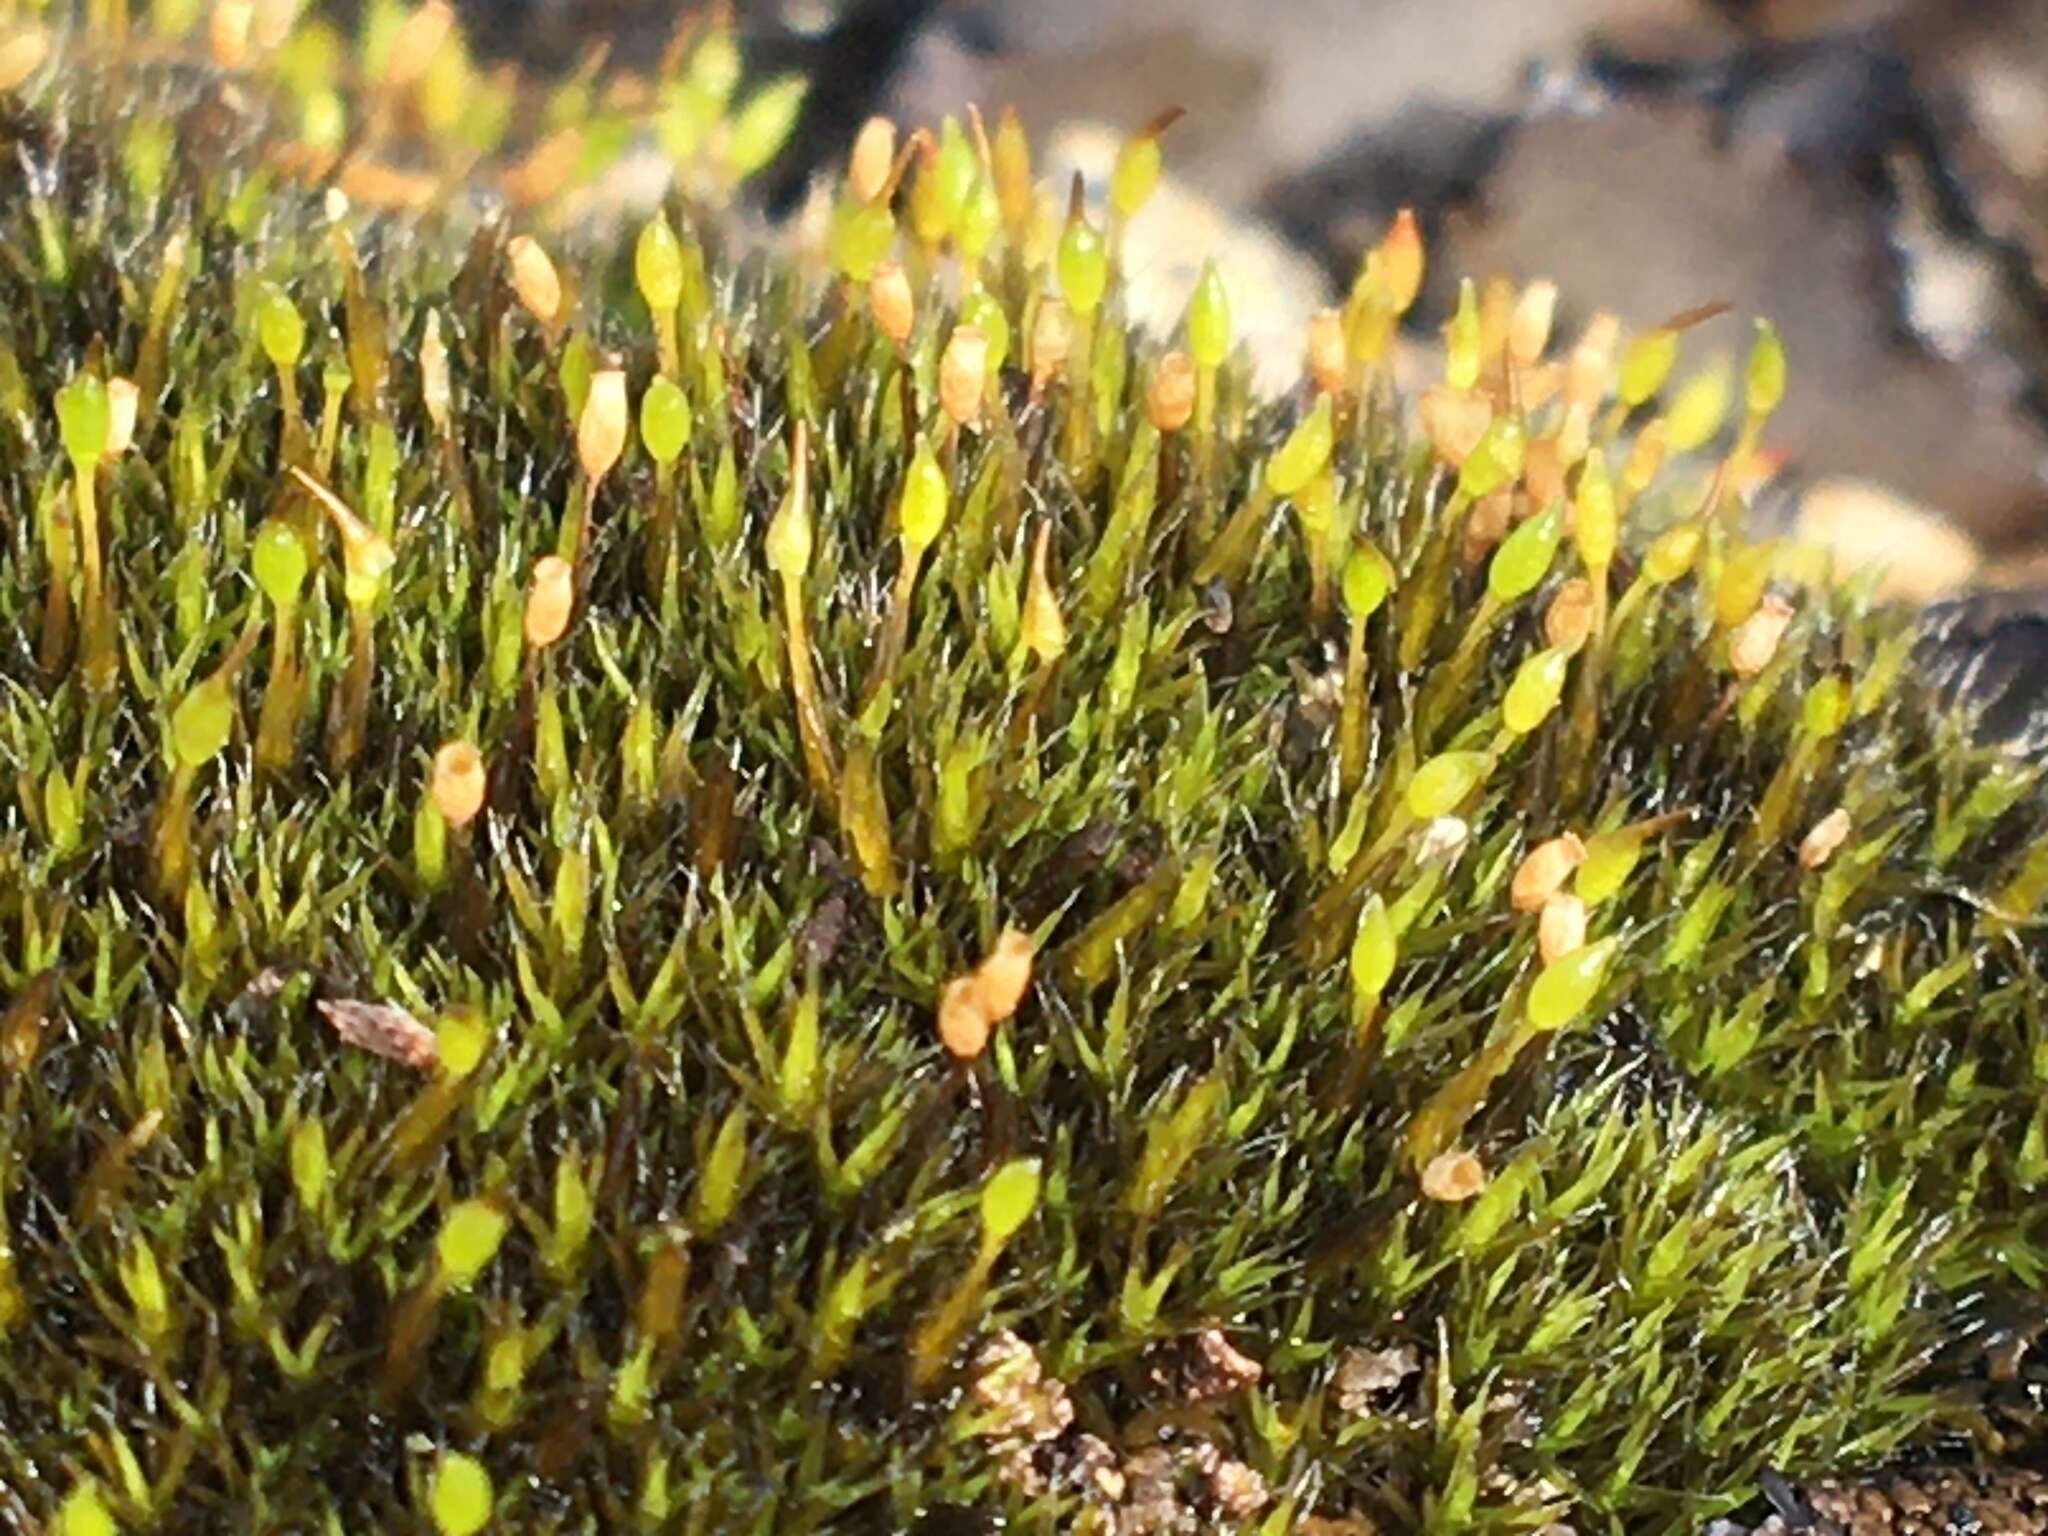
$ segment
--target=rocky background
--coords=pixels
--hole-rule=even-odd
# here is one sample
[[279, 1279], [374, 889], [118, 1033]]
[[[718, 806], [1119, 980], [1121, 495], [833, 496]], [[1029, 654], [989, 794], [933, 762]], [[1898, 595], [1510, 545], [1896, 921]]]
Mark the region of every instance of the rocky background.
[[[1453, 272], [1549, 277], [1643, 325], [1710, 299], [1777, 318], [1801, 380], [1778, 433], [1795, 485], [1823, 525], [1846, 524], [1845, 539], [1931, 509], [1964, 536], [1929, 539], [1909, 576], [1913, 596], [1943, 596], [1976, 575], [2025, 582], [2048, 569], [2048, 0], [1287, 0], [742, 0], [737, 9], [763, 65], [807, 68], [816, 83], [803, 140], [773, 191], [786, 205], [870, 110], [927, 120], [967, 102], [1014, 105], [1079, 159], [1096, 147], [1080, 124], [1125, 131], [1171, 103], [1189, 108], [1170, 140], [1170, 165], [1187, 189], [1232, 223], [1265, 225], [1303, 258], [1274, 306], [1301, 312], [1352, 274], [1360, 249], [1406, 203], [1427, 213], [1439, 285], [1417, 319], [1426, 336]], [[627, 57], [659, 49], [675, 12], [640, 0], [470, 0], [487, 45], [545, 66], [575, 57], [601, 36]]]
[[[764, 191], [772, 211], [790, 212], [871, 111], [928, 122], [965, 104], [1015, 105], [1056, 161], [1103, 179], [1120, 136], [1170, 104], [1188, 108], [1167, 143], [1174, 184], [1132, 231], [1132, 253], [1170, 324], [1204, 253], [1228, 250], [1240, 319], [1279, 385], [1296, 372], [1305, 317], [1348, 285], [1362, 250], [1402, 205], [1425, 215], [1435, 281], [1412, 317], [1413, 366], [1422, 371], [1455, 274], [1554, 278], [1570, 302], [1592, 296], [1634, 327], [1716, 300], [1733, 313], [1688, 343], [1688, 356], [1740, 352], [1749, 314], [1773, 316], [1793, 357], [1796, 385], [1772, 432], [1786, 466], [1761, 512], [1834, 549], [1841, 566], [1884, 565], [1891, 596], [1928, 606], [1931, 658], [1941, 676], [1991, 702], [1994, 735], [2048, 748], [2048, 133], [2048, 0], [1132, 0], [732, 0], [756, 68], [804, 70], [814, 83], [796, 146]], [[655, 57], [677, 21], [674, 0], [462, 0], [481, 47], [544, 71], [564, 69], [601, 45], [625, 60]]]

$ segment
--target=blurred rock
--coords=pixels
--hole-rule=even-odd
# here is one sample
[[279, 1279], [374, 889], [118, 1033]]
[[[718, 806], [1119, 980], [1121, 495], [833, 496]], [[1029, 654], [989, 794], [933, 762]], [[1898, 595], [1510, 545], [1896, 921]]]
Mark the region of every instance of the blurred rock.
[[1982, 571], [1981, 582], [1986, 589], [2010, 591], [2038, 588], [2048, 591], [2048, 542], [2021, 548], [1987, 564]]
[[1957, 197], [1987, 236], [2012, 248], [2036, 286], [2048, 281], [2048, 0], [1983, 0], [1967, 6], [1922, 0], [1899, 27], [1901, 47], [1913, 65], [1916, 89], [1946, 150], [1945, 164]]
[[1801, 497], [1793, 533], [1797, 539], [1823, 547], [1829, 553], [1835, 573], [1844, 577], [1874, 569], [1883, 572], [1877, 591], [1882, 598], [1922, 605], [1959, 596], [1968, 588], [1984, 563], [1976, 544], [1937, 512], [1905, 500], [1874, 483], [1854, 480], [1829, 480], [1813, 486]]
[[1533, 64], [1574, 59], [1588, 32], [1609, 24], [1700, 24], [1705, 13], [1697, 0], [1340, 0], [1121, 0], [1032, 0], [1028, 5], [974, 0], [945, 7], [908, 56], [891, 99], [904, 118], [930, 120], [970, 99], [988, 108], [1014, 102], [1035, 128], [1081, 117], [1132, 128], [1169, 103], [1187, 106], [1190, 116], [1175, 130], [1172, 159], [1192, 187], [1211, 197], [1247, 206], [1278, 178], [1306, 170], [1360, 134], [1379, 131], [1413, 109], [1465, 124], [1512, 114], [1521, 105]]
[[[1728, 139], [1719, 117], [1701, 106], [1666, 103], [1615, 106], [1592, 117], [1553, 116], [1515, 132], [1474, 204], [1451, 217], [1435, 271], [1555, 277], [1568, 298], [1593, 298], [1638, 328], [1711, 300], [1729, 303], [1738, 316], [1769, 315], [1782, 329], [1795, 383], [1768, 437], [1805, 475], [1873, 480], [1912, 501], [1939, 508], [1987, 546], [2040, 533], [2048, 495], [2039, 474], [2048, 438], [2008, 377], [1938, 356], [1911, 340], [1895, 298], [1903, 274], [1900, 259], [1868, 200], [1855, 189], [1804, 173], [1779, 141], [1755, 134]], [[1731, 317], [1687, 337], [1693, 359], [1746, 347], [1745, 327]]]
[[[1099, 197], [1119, 135], [1172, 102], [1190, 109], [1168, 138], [1168, 187], [1130, 235], [1142, 317], [1164, 331], [1177, 322], [1202, 256], [1217, 251], [1268, 388], [1294, 379], [1306, 317], [1345, 282], [1396, 206], [1417, 205], [1432, 233], [1432, 283], [1408, 340], [1426, 345], [1456, 270], [1556, 278], [1568, 304], [1600, 302], [1637, 327], [1711, 299], [1738, 312], [1687, 339], [1688, 358], [1742, 350], [1748, 314], [1770, 314], [1786, 335], [1795, 381], [1771, 438], [1803, 482], [1853, 481], [1874, 491], [1819, 496], [1830, 543], [1847, 554], [1897, 548], [1897, 506], [1940, 511], [1993, 557], [2048, 536], [2048, 0], [1295, 0], [1283, 7], [1252, 0], [733, 0], [754, 70], [805, 69], [814, 87], [796, 148], [769, 188], [778, 207], [839, 155], [862, 115], [886, 107], [907, 122], [1015, 102], [1038, 135], [1047, 172], [1078, 164]], [[649, 0], [465, 0], [487, 47], [560, 69], [601, 36], [641, 68], [672, 34], [677, 8]], [[1904, 592], [1946, 592], [1965, 557], [1935, 541], [1899, 568]]]
[[2033, 589], [1979, 594], [1930, 607], [1922, 618], [1924, 639], [1917, 654], [1922, 677], [1946, 704], [1967, 703], [1977, 714], [1980, 737], [2035, 756], [2048, 751], [2048, 588]]
[[1744, 28], [1761, 37], [1780, 40], [1799, 40], [1851, 28], [1862, 27], [1895, 19], [1909, 8], [1914, 0], [1725, 0], [1724, 7]]
[[1720, 1536], [1779, 1536], [1796, 1531], [1862, 1536], [2034, 1536], [2048, 1532], [2048, 1480], [2034, 1470], [1924, 1467], [1860, 1478], [1820, 1478], [1794, 1492], [1772, 1493], [1773, 1504], [1784, 1498], [1790, 1504], [1757, 1523], [1739, 1520], [1717, 1521], [1708, 1529]]
[[[944, 0], [725, 0], [735, 21], [751, 73], [760, 80], [795, 71], [810, 81], [804, 111], [792, 142], [758, 189], [769, 206], [785, 212], [795, 204], [817, 168], [837, 160], [898, 73], [905, 55]], [[566, 74], [601, 47], [612, 64], [640, 73], [652, 72], [682, 25], [707, 12], [711, 0], [455, 0], [480, 55], [512, 60], [543, 78]], [[358, 8], [354, 0], [343, 0], [330, 8], [345, 15]]]

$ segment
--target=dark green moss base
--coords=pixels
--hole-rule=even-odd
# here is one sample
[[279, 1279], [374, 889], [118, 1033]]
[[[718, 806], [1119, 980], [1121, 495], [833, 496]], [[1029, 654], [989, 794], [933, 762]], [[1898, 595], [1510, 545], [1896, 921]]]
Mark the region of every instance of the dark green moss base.
[[[1047, 1530], [1148, 1497], [1215, 1524], [1234, 1489], [1269, 1531], [1358, 1511], [1399, 1529], [1687, 1529], [1752, 1498], [1761, 1473], [1876, 1465], [1914, 1446], [2022, 1443], [1953, 1341], [1990, 1310], [2036, 1306], [2047, 1264], [2043, 944], [2026, 881], [2048, 839], [2039, 790], [1950, 737], [1903, 672], [1909, 629], [1850, 592], [1805, 599], [1777, 660], [1720, 722], [1708, 557], [1616, 639], [1590, 741], [1563, 710], [1515, 742], [1460, 810], [1470, 843], [1448, 864], [1393, 836], [1367, 882], [1408, 921], [1369, 1052], [1356, 1047], [1344, 962], [1358, 905], [1328, 898], [1351, 804], [1336, 792], [1333, 698], [1345, 619], [1314, 624], [1298, 522], [1282, 505], [1243, 582], [1197, 586], [1208, 521], [1241, 505], [1298, 406], [1251, 403], [1228, 368], [1210, 502], [1190, 432], [1169, 436], [1121, 577], [1103, 562], [1157, 344], [1122, 335], [1111, 288], [1088, 431], [1064, 382], [1034, 404], [1012, 355], [1003, 429], [944, 446], [951, 495], [874, 752], [900, 891], [882, 898], [807, 775], [764, 531], [788, 485], [792, 421], [808, 421], [816, 547], [802, 591], [836, 750], [847, 752], [901, 554], [890, 520], [951, 315], [922, 290], [909, 375], [866, 318], [780, 269], [727, 268], [683, 302], [692, 433], [671, 491], [636, 445], [597, 491], [582, 603], [564, 640], [536, 663], [518, 653], [521, 594], [580, 482], [562, 349], [618, 348], [637, 404], [656, 363], [629, 242], [567, 256], [584, 292], [553, 350], [508, 289], [501, 239], [351, 219], [368, 279], [351, 300], [317, 195], [267, 181], [211, 87], [80, 81], [0, 120], [0, 750], [11, 786], [0, 835], [0, 1181], [0, 1524], [32, 1528], [89, 1476], [128, 1529], [413, 1529], [437, 1449], [468, 1450], [494, 1473], [501, 1529], [894, 1530], [945, 1504]], [[1465, 683], [1443, 682], [1487, 583], [1443, 510], [1449, 487], [1373, 408], [1341, 416], [1338, 514], [1391, 557], [1396, 591], [1369, 624], [1371, 754], [1354, 846], [1390, 829], [1420, 757], [1495, 739], [1499, 702], [1573, 553], [1481, 643]], [[309, 326], [297, 383], [311, 442], [357, 348], [328, 481], [394, 545], [361, 750], [343, 767], [321, 730], [350, 661], [340, 557], [327, 537], [298, 618], [310, 694], [290, 764], [253, 768], [273, 618], [247, 575], [252, 530], [273, 513], [319, 525], [281, 466], [279, 394], [252, 316], [262, 278], [282, 283]], [[1404, 1151], [1415, 1114], [1523, 1008], [1536, 940], [1506, 881], [1533, 842], [1684, 808], [1592, 924], [1619, 949], [1586, 1015], [1514, 1062], [1463, 1133], [1492, 1180], [1468, 1205], [1422, 1199]], [[72, 503], [52, 400], [79, 368], [146, 374], [150, 300], [174, 233], [193, 253], [132, 452], [99, 471], [121, 666], [110, 690], [43, 663], [49, 520]], [[232, 685], [240, 723], [193, 783], [191, 886], [170, 901], [158, 876], [171, 711], [255, 622], [265, 639]], [[1014, 922], [1043, 941], [1035, 988], [980, 1063], [956, 1066], [934, 1033], [934, 997]], [[1012, 1158], [1041, 1159], [1043, 1196], [964, 1313], [956, 1368], [914, 1391], [915, 1340], [973, 1265], [983, 1183]], [[425, 1074], [343, 1042], [316, 1003], [375, 1001], [489, 1035], [474, 1071]], [[431, 754], [467, 734], [492, 765], [488, 810], [431, 887], [414, 850]], [[1006, 1436], [968, 1362], [998, 1328], [1031, 1346], [1045, 1377]], [[1018, 648], [1034, 538], [1043, 527], [1070, 643], [1051, 667]], [[447, 1286], [446, 1216], [507, 1216], [496, 1254], [467, 1287]], [[424, 407], [418, 345], [432, 310], [451, 354], [453, 438], [442, 444]], [[118, 164], [142, 121], [178, 123], [171, 181], [145, 198]], [[1817, 747], [1801, 722], [1813, 688], [1839, 674], [1854, 718]], [[1822, 871], [1795, 859], [1800, 834], [1839, 805], [1855, 831]], [[963, 742], [981, 762], [946, 850], [941, 767]], [[1701, 487], [1680, 473], [1630, 514], [1646, 530], [1690, 509]], [[1256, 1382], [1196, 1370], [1210, 1325], [1259, 1367]], [[679, 551], [666, 583], [648, 580], [649, 528], [672, 495]], [[1399, 659], [1431, 603], [1442, 611], [1414, 667]], [[1185, 1464], [1133, 1461], [1170, 1429]]]

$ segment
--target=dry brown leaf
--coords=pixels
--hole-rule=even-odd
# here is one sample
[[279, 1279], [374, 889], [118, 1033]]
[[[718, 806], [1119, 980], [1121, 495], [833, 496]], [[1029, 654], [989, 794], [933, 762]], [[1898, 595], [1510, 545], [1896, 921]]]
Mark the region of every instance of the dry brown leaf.
[[439, 1061], [436, 1036], [402, 1007], [344, 999], [317, 1003], [319, 1013], [345, 1043], [422, 1071], [432, 1069]]

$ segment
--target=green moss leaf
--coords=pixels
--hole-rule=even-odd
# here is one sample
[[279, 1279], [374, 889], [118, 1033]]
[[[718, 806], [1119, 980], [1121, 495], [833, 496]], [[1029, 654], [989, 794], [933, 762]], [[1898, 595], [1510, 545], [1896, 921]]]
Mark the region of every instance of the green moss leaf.
[[442, 1452], [432, 1473], [429, 1501], [433, 1521], [440, 1536], [476, 1536], [490, 1521], [495, 1496], [491, 1476], [480, 1462], [460, 1452]]
[[461, 1290], [471, 1285], [494, 1260], [508, 1229], [507, 1217], [495, 1204], [482, 1200], [470, 1200], [453, 1207], [445, 1218], [436, 1241], [436, 1256], [441, 1276], [452, 1289]]

